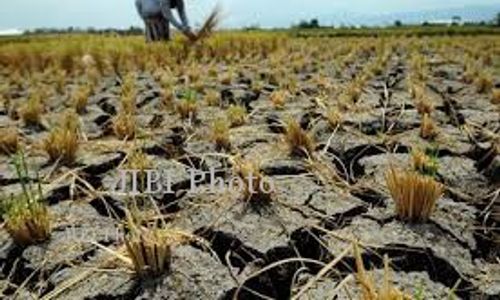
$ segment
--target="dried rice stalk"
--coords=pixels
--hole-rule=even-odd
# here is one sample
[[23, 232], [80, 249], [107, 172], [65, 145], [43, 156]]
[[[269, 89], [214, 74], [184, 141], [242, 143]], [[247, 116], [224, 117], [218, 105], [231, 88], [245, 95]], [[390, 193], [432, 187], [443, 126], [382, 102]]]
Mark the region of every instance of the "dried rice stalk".
[[443, 193], [443, 185], [435, 181], [432, 177], [426, 176], [413, 172], [395, 170], [392, 166], [385, 174], [385, 176], [387, 186], [396, 205], [396, 211], [398, 216], [402, 219], [412, 222], [427, 221], [430, 217], [435, 208], [436, 203]]
[[392, 280], [391, 270], [389, 267], [389, 257], [384, 254], [384, 273], [383, 282], [381, 287], [377, 287], [373, 278], [366, 270], [364, 264], [359, 246], [356, 242], [352, 244], [357, 271], [356, 277], [362, 291], [362, 295], [360, 299], [365, 300], [408, 300], [412, 299], [410, 296], [404, 293], [395, 286], [393, 285]]
[[212, 35], [216, 28], [220, 23], [221, 17], [221, 8], [218, 4], [205, 21], [203, 25], [197, 33], [188, 35], [188, 37], [192, 43], [195, 43], [199, 41], [207, 38]]

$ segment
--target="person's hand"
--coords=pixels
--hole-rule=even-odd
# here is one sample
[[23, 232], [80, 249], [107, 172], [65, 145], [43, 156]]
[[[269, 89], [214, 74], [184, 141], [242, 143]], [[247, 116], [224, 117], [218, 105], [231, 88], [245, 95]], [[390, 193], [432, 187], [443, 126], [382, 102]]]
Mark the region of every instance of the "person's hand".
[[196, 39], [196, 35], [194, 34], [189, 26], [185, 26], [183, 29], [183, 33], [191, 40], [195, 40]]

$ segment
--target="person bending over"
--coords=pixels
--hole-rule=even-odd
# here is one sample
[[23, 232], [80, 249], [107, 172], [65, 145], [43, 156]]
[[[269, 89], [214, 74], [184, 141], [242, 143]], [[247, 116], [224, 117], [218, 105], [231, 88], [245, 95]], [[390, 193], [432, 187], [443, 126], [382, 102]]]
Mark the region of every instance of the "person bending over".
[[[145, 33], [147, 42], [164, 41], [170, 40], [170, 23], [180, 31], [189, 37], [193, 36], [186, 13], [184, 0], [136, 0], [135, 2], [138, 13], [145, 23], [146, 32]], [[176, 9], [180, 18], [179, 22], [171, 11]]]

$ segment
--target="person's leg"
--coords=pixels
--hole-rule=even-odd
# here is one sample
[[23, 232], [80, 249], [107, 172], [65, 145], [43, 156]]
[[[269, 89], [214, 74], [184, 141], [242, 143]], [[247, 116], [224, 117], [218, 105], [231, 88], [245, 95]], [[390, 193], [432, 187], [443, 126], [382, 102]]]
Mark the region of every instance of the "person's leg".
[[162, 16], [155, 18], [156, 41], [167, 41], [170, 39], [169, 32], [169, 28], [168, 21]]
[[161, 29], [160, 31], [161, 25], [159, 19], [160, 18], [154, 18], [152, 22], [151, 30], [152, 32], [152, 39], [154, 42], [162, 40], [161, 39]]
[[165, 40], [169, 41], [171, 39], [170, 26], [170, 22], [168, 20], [164, 20], [165, 34]]
[[157, 18], [156, 21], [157, 39], [159, 41], [163, 41], [164, 39], [165, 33], [164, 26], [162, 18]]
[[144, 20], [145, 24], [145, 30], [146, 42], [150, 42], [152, 41], [151, 30], [151, 21], [149, 19], [145, 19], [147, 20]]

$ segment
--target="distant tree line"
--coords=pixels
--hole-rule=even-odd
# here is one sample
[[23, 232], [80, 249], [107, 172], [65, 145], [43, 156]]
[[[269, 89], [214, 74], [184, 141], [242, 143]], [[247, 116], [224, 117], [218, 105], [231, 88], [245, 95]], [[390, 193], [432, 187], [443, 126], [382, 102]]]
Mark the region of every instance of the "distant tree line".
[[91, 28], [93, 27], [87, 28], [70, 27], [66, 28], [39, 28], [32, 30], [28, 30], [23, 33], [26, 35], [30, 35], [65, 34], [95, 34], [112, 35], [114, 34], [122, 36], [138, 35], [142, 35], [144, 32], [143, 28], [132, 26], [130, 28], [124, 29], [109, 28], [101, 29]]
[[321, 28], [321, 26], [319, 20], [315, 18], [314, 18], [309, 21], [305, 20], [301, 20], [298, 24], [293, 26], [294, 28], [305, 29], [312, 29]]
[[[453, 16], [450, 21], [452, 21], [447, 25], [458, 26], [491, 26], [500, 27], [500, 12], [495, 16], [494, 20], [487, 21], [471, 22], [462, 22], [462, 18], [459, 16]], [[319, 21], [316, 17], [308, 21], [306, 20], [301, 20], [298, 24], [292, 25], [292, 28], [301, 29], [311, 29], [328, 28], [332, 28], [335, 26], [321, 26]], [[441, 26], [444, 24], [435, 23], [426, 21], [421, 24], [423, 26]], [[395, 27], [402, 27], [406, 25], [400, 20], [396, 20], [393, 25]], [[366, 26], [360, 26], [363, 28], [369, 28]], [[342, 26], [342, 28], [347, 28], [349, 27]], [[416, 24], [411, 24], [412, 27]]]

